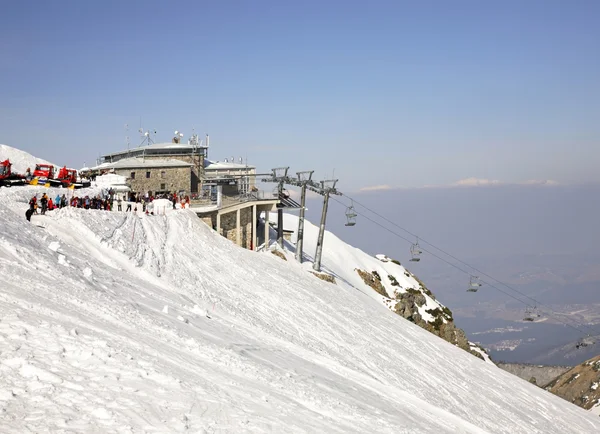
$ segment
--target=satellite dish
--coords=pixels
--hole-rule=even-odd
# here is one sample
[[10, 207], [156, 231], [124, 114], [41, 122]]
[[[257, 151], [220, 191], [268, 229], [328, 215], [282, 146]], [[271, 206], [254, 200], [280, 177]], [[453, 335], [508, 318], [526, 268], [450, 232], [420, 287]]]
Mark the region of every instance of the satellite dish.
[[176, 135], [180, 134], [179, 133], [179, 131], [177, 130], [173, 133]]
[[149, 136], [149, 132], [147, 132], [144, 134], [147, 138]]
[[179, 133], [179, 136], [182, 137], [185, 135], [183, 133]]

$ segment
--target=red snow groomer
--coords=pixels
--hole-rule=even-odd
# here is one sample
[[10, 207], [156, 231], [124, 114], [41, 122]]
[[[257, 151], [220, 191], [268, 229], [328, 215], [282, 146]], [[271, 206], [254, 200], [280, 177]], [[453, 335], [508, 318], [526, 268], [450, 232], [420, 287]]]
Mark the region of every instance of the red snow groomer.
[[91, 183], [88, 181], [83, 181], [79, 179], [78, 173], [76, 169], [67, 168], [65, 166], [60, 169], [57, 178], [60, 182], [62, 187], [81, 188], [85, 187], [89, 187]]
[[25, 181], [25, 176], [18, 174], [12, 172], [10, 160], [0, 161], [0, 186], [4, 186], [8, 187], [18, 185], [24, 185]]
[[33, 179], [32, 184], [45, 184], [46, 186], [50, 186], [57, 187], [61, 185], [61, 182], [55, 178], [54, 166], [50, 164], [36, 164], [35, 170], [32, 175]]

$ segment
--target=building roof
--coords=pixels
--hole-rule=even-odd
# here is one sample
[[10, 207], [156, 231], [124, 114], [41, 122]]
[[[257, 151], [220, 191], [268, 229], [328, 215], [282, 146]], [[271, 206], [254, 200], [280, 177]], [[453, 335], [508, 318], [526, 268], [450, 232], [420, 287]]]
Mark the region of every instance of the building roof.
[[157, 168], [188, 167], [192, 167], [193, 164], [179, 160], [173, 159], [154, 159], [132, 158], [125, 158], [112, 163], [103, 163], [91, 169], [92, 170], [115, 169], [142, 168]]
[[102, 158], [109, 158], [115, 156], [121, 156], [130, 153], [136, 154], [141, 152], [150, 151], [150, 153], [159, 153], [164, 150], [167, 154], [170, 151], [176, 151], [177, 153], [181, 153], [181, 151], [188, 151], [191, 153], [200, 149], [207, 149], [208, 147], [204, 145], [193, 145], [186, 143], [179, 143], [165, 142], [163, 143], [155, 143], [150, 145], [135, 147], [125, 150], [103, 155]]
[[256, 169], [256, 167], [251, 165], [239, 164], [231, 162], [216, 162], [205, 159], [204, 162], [204, 166], [205, 170], [242, 170], [246, 169], [251, 170]]

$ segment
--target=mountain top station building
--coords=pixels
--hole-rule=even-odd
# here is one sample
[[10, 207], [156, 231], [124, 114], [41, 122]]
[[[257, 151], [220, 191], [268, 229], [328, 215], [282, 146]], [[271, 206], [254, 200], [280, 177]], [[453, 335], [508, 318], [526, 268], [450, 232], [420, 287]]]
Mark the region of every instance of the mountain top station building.
[[264, 239], [268, 242], [268, 213], [282, 206], [276, 194], [261, 192], [256, 188], [256, 167], [230, 162], [215, 162], [208, 160], [209, 137], [204, 145], [195, 134], [185, 143], [180, 143], [177, 134], [170, 143], [155, 143], [100, 156], [97, 166], [90, 168], [87, 175], [93, 177], [107, 173], [114, 173], [125, 177], [128, 185], [134, 193], [144, 193], [149, 192], [154, 195], [175, 192], [180, 196], [187, 195], [191, 197], [191, 209], [210, 226], [222, 235], [244, 247], [255, 250], [257, 246], [257, 217], [264, 211], [266, 219]]

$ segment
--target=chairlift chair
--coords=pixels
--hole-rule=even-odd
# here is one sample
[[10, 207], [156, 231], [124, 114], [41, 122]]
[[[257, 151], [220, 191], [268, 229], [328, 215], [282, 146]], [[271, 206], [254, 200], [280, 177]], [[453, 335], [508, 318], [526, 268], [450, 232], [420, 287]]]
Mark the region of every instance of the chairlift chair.
[[357, 214], [355, 210], [352, 201], [352, 204], [347, 208], [345, 213], [347, 220], [345, 226], [355, 226]]
[[584, 348], [588, 346], [589, 345], [593, 345], [595, 342], [591, 339], [589, 335], [587, 337], [579, 340], [576, 345], [576, 349]]
[[411, 257], [410, 261], [416, 262], [420, 261], [420, 256], [423, 252], [419, 246], [418, 237], [417, 238], [416, 243], [412, 244], [410, 249]]
[[468, 292], [477, 292], [479, 288], [482, 285], [479, 280], [478, 276], [472, 276], [471, 274], [469, 284], [467, 291]]
[[541, 316], [537, 309], [537, 306], [535, 306], [532, 308], [527, 307], [525, 313], [525, 317], [522, 319], [525, 321], [533, 322], [538, 318]]

